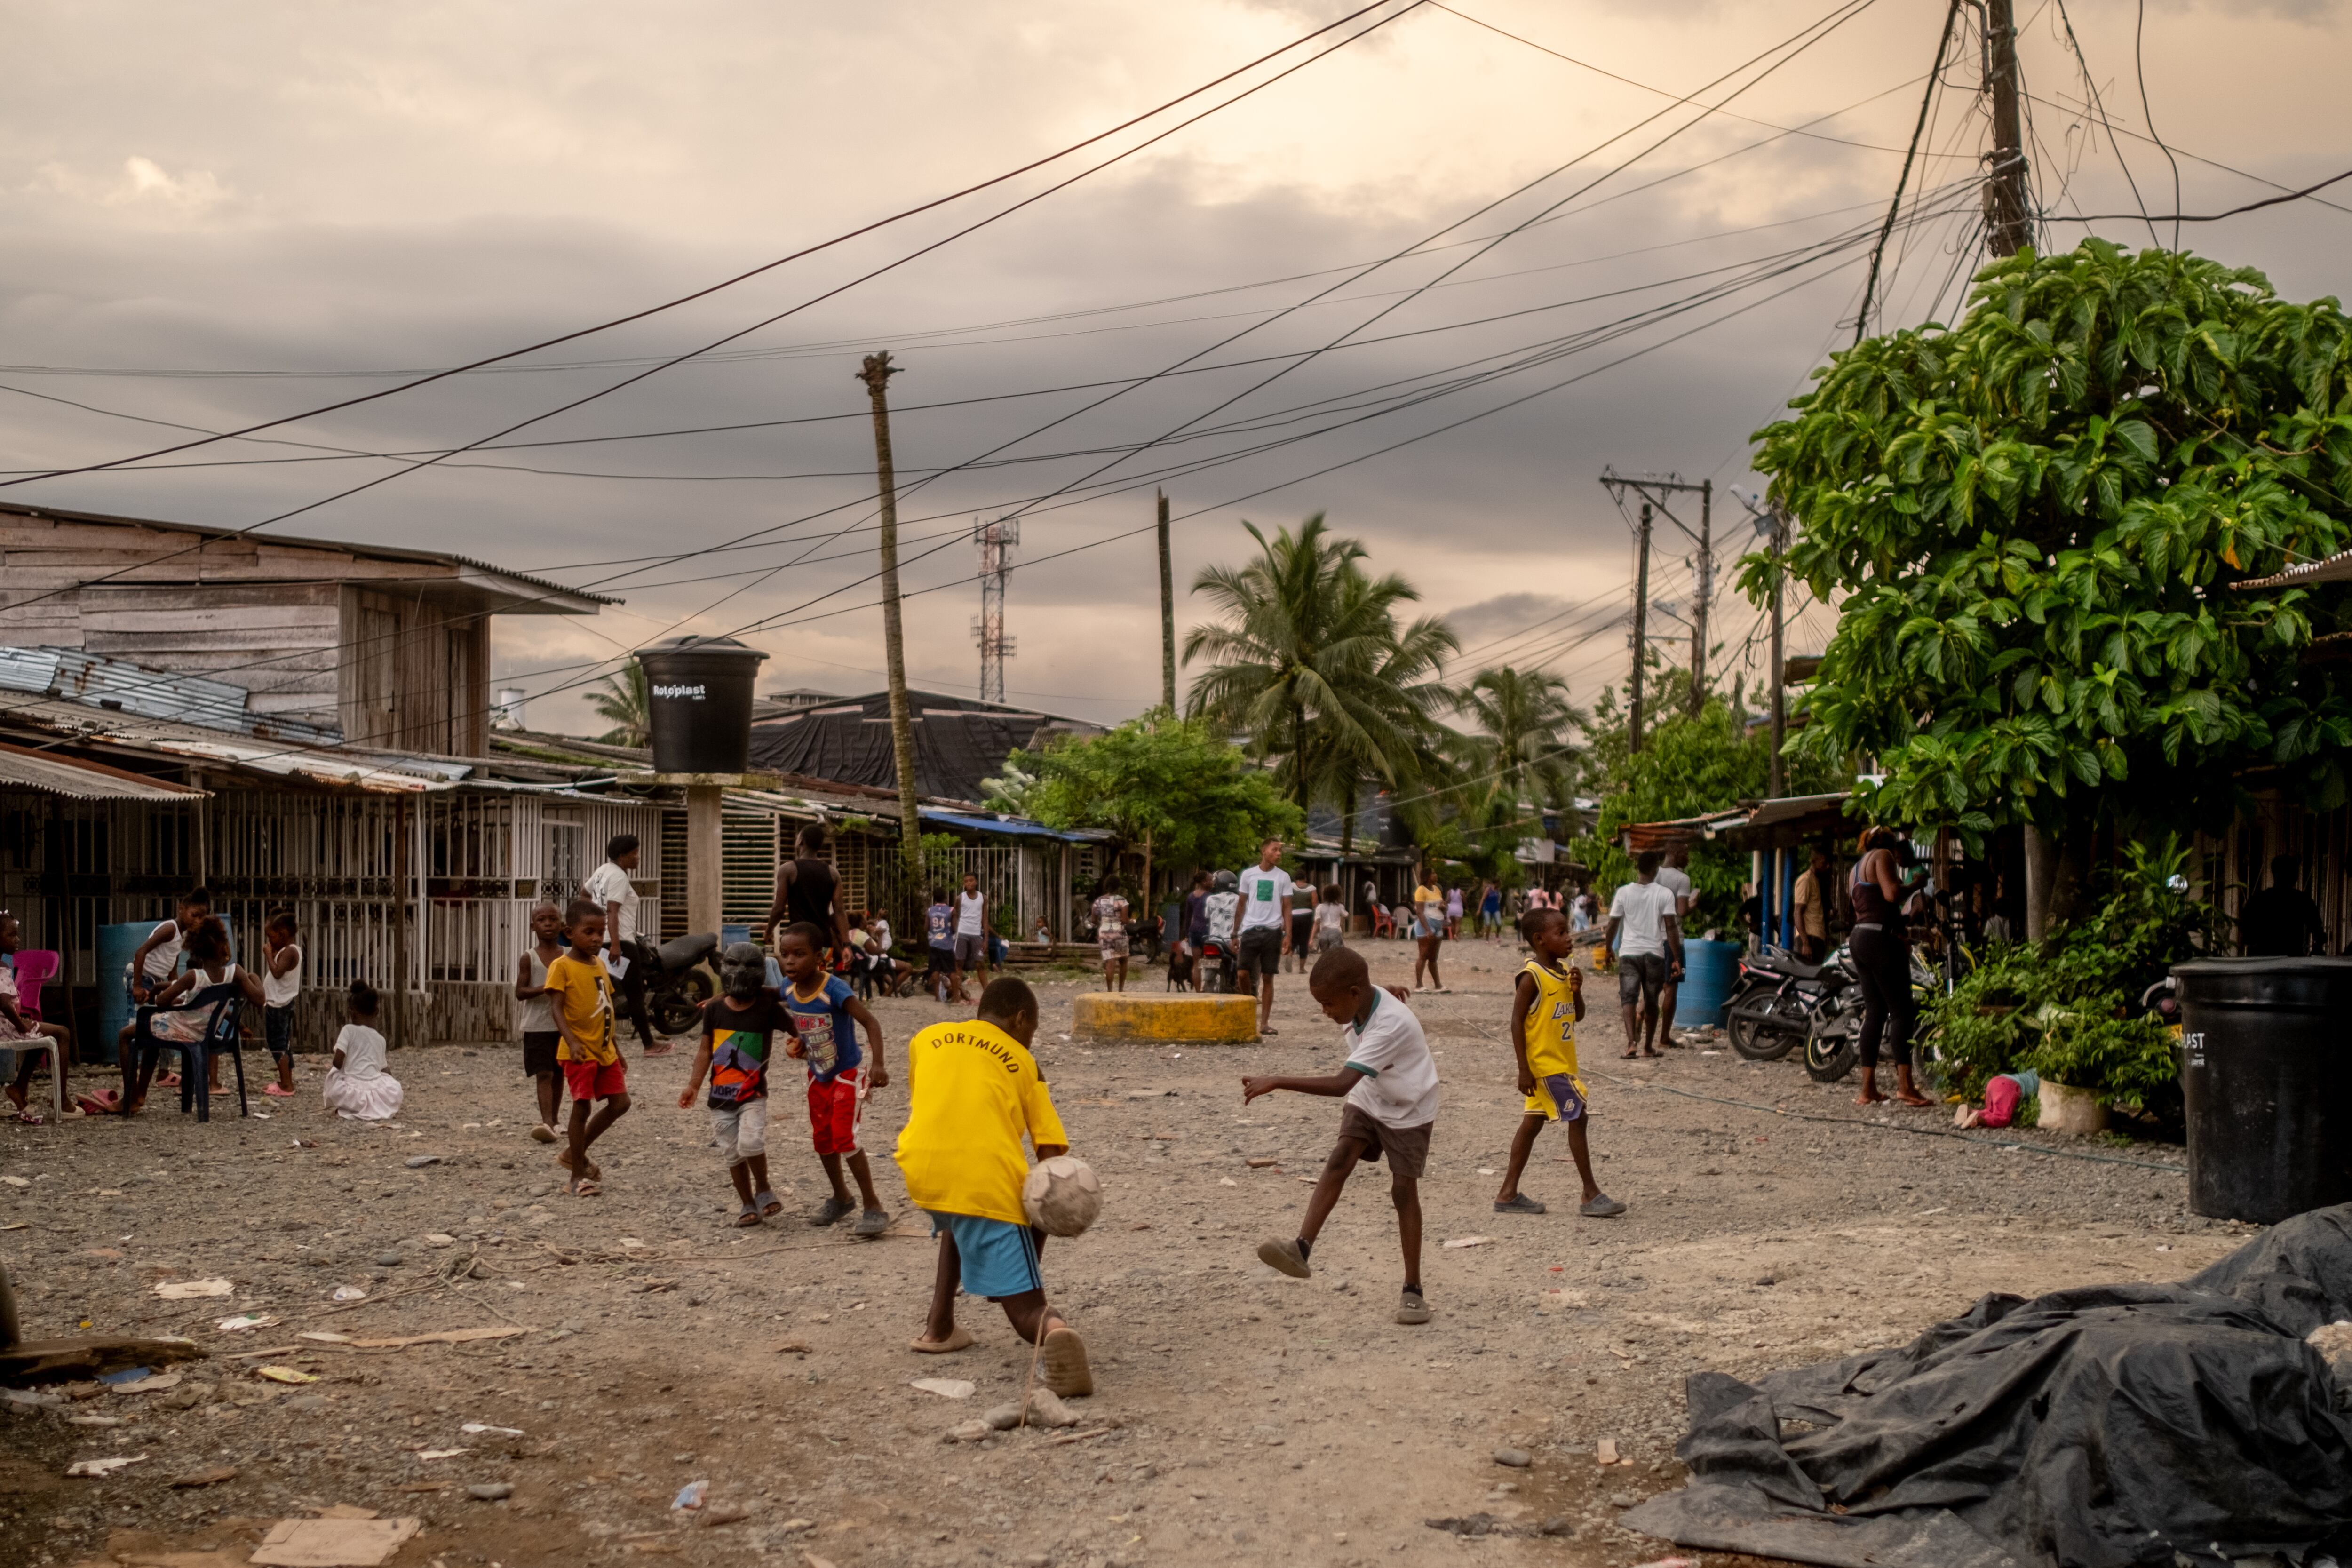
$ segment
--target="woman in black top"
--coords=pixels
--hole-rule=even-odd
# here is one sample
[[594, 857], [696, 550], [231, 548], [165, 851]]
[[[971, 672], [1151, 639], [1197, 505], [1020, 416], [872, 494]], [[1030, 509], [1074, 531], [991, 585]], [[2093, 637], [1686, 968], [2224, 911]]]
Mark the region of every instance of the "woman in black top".
[[1856, 1103], [1865, 1105], [1885, 1102], [1874, 1079], [1882, 1042], [1895, 1064], [1897, 1085], [1895, 1099], [1906, 1106], [1924, 1107], [1932, 1104], [1914, 1086], [1910, 1038], [1916, 1012], [1911, 986], [1909, 949], [1900, 906], [1902, 889], [1892, 829], [1875, 826], [1863, 834], [1849, 889], [1855, 921], [1848, 939], [1848, 952], [1863, 994], [1864, 1009], [1859, 1039], [1861, 1086]]
[[770, 950], [773, 952], [777, 931], [782, 926], [805, 921], [830, 934], [831, 952], [837, 954], [848, 948], [845, 912], [838, 908], [838, 879], [832, 865], [822, 858], [826, 840], [825, 828], [814, 822], [801, 828], [796, 839], [798, 858], [782, 863], [778, 868], [775, 899], [767, 920]]

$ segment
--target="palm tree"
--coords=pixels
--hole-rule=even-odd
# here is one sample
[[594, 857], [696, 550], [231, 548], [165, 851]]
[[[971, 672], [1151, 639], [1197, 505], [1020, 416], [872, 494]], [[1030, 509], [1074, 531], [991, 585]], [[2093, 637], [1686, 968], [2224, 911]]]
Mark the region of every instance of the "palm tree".
[[1454, 700], [1456, 710], [1475, 721], [1482, 732], [1471, 751], [1479, 766], [1472, 771], [1493, 777], [1495, 791], [1515, 805], [1523, 802], [1539, 806], [1561, 804], [1572, 785], [1573, 751], [1566, 738], [1568, 731], [1582, 726], [1583, 717], [1569, 702], [1566, 682], [1552, 673], [1503, 666], [1482, 670]]
[[1413, 784], [1444, 731], [1432, 716], [1445, 698], [1434, 677], [1459, 640], [1440, 618], [1422, 617], [1401, 628], [1395, 612], [1419, 594], [1396, 574], [1373, 578], [1360, 565], [1368, 553], [1359, 542], [1330, 535], [1320, 513], [1269, 540], [1253, 522], [1244, 524], [1259, 545], [1260, 556], [1239, 568], [1213, 567], [1202, 572], [1192, 588], [1216, 603], [1223, 619], [1194, 629], [1186, 639], [1184, 660], [1204, 659], [1211, 668], [1192, 685], [1188, 710], [1246, 738], [1247, 748], [1261, 758], [1279, 758], [1286, 792], [1304, 811], [1319, 797], [1339, 799], [1350, 839], [1356, 786], [1370, 778], [1393, 788]]
[[650, 745], [650, 694], [643, 667], [634, 659], [622, 670], [605, 677], [598, 686], [591, 689], [590, 704], [598, 716], [611, 722], [614, 727], [598, 738], [603, 743], [640, 748]]

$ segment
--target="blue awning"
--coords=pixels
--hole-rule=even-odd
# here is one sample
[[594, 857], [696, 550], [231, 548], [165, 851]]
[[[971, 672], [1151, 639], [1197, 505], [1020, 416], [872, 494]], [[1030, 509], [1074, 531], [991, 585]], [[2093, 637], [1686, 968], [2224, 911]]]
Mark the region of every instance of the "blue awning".
[[1098, 842], [1108, 837], [1098, 832], [1064, 832], [1026, 819], [982, 817], [926, 808], [919, 811], [920, 819], [974, 832], [1003, 835], [1044, 837], [1067, 842]]

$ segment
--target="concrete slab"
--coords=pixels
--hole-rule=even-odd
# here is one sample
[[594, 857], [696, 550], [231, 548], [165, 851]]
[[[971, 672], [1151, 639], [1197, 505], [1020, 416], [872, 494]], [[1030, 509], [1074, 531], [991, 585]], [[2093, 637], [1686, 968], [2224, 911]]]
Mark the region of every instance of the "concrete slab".
[[1080, 994], [1073, 998], [1073, 1033], [1080, 1037], [1108, 1040], [1170, 1041], [1209, 1043], [1248, 1043], [1257, 1040], [1257, 1005], [1255, 998], [1242, 995], [1160, 994], [1097, 992]]

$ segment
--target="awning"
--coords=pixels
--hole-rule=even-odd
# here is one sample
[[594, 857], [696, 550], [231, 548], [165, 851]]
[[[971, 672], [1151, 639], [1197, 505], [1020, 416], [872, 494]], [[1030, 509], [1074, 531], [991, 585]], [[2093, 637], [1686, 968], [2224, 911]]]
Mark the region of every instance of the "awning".
[[2352, 550], [2347, 550], [2319, 560], [2291, 566], [2268, 576], [2240, 581], [2230, 585], [2233, 591], [2247, 591], [2324, 582], [2352, 580]]
[[1108, 837], [1097, 832], [1064, 832], [1029, 820], [982, 817], [928, 808], [919, 810], [920, 819], [975, 832], [1002, 835], [1043, 837], [1067, 842], [1101, 842]]
[[0, 786], [16, 786], [77, 800], [135, 800], [177, 802], [205, 796], [206, 791], [153, 779], [103, 764], [0, 742]]
[[1768, 799], [1699, 816], [1627, 826], [1620, 835], [1620, 846], [1635, 854], [1651, 848], [1664, 849], [1705, 840], [1723, 841], [1735, 849], [1786, 847], [1805, 839], [1851, 829], [1844, 809], [1850, 795], [1842, 793]]

